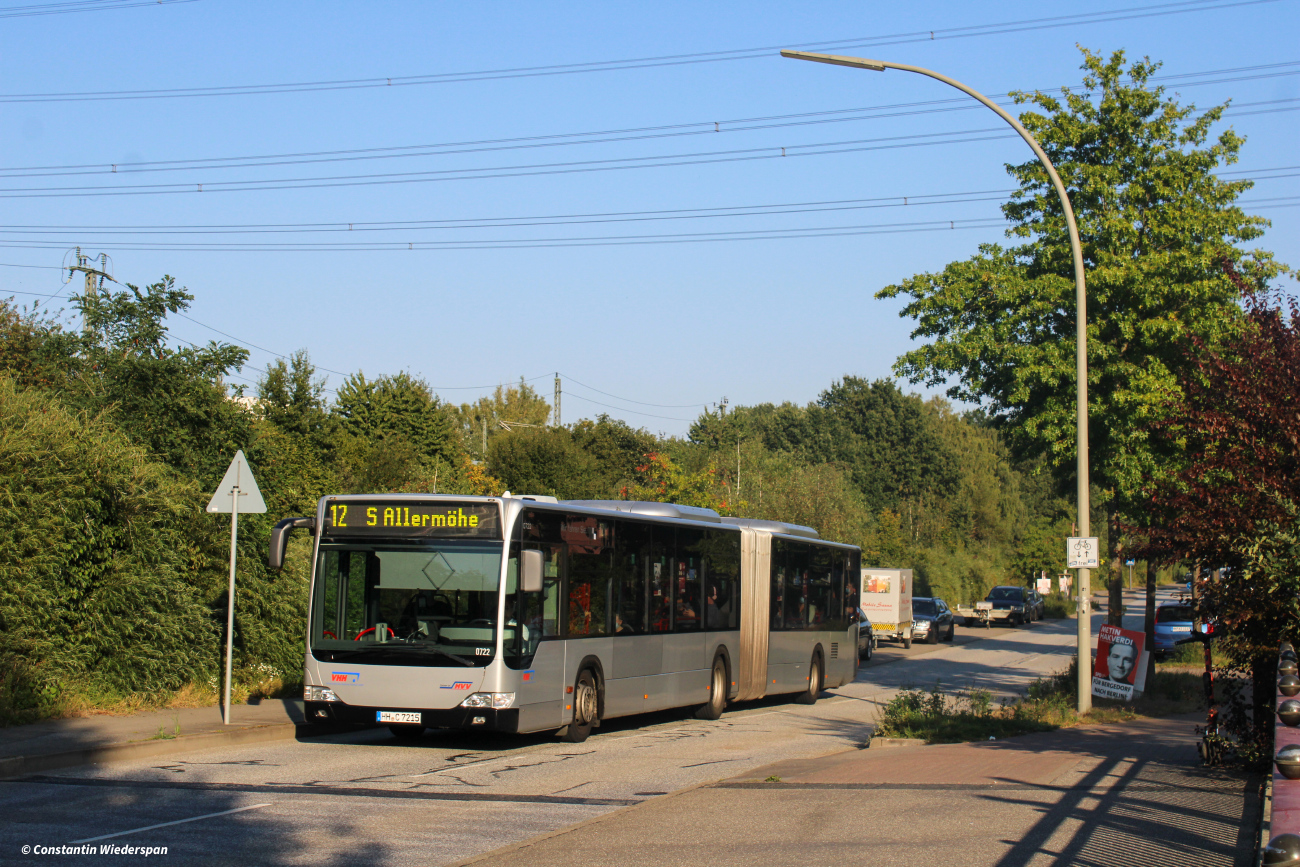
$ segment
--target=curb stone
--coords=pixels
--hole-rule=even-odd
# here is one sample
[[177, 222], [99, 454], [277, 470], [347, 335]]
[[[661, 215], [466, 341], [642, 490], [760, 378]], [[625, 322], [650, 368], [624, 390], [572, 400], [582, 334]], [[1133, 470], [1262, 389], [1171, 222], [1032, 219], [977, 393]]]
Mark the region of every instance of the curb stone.
[[901, 738], [873, 737], [868, 741], [867, 748], [899, 747], [922, 746], [927, 744], [926, 739], [914, 738]]

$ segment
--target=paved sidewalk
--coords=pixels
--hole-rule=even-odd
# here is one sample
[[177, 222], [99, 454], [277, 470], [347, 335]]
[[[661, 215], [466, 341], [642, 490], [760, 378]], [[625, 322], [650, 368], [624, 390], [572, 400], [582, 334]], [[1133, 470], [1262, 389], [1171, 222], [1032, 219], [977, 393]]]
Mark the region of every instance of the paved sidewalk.
[[28, 725], [0, 728], [0, 778], [96, 762], [127, 760], [165, 753], [177, 753], [249, 742], [293, 738], [303, 718], [300, 702], [287, 699], [265, 699], [256, 704], [233, 705], [231, 725], [223, 725], [219, 707], [209, 707], [148, 711], [125, 715], [96, 714], [40, 722]]
[[1101, 867], [1176, 867], [1250, 864], [1257, 809], [1252, 787], [1258, 782], [1242, 773], [1200, 767], [1195, 748], [1196, 715], [1118, 725], [1070, 729], [991, 742], [852, 751], [761, 767], [739, 778], [686, 790], [464, 862], [506, 867], [566, 862], [627, 867], [708, 864], [712, 867], [854, 863], [884, 865], [930, 863], [1019, 867], [1023, 865], [1097, 865]]

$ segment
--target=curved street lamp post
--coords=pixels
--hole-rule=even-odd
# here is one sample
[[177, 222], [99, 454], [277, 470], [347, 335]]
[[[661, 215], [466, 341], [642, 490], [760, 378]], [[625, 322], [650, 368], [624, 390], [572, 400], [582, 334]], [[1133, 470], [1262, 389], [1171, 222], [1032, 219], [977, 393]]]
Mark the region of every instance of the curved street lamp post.
[[[1080, 240], [1074, 215], [1065, 187], [1049, 159], [1033, 136], [1012, 116], [985, 96], [964, 84], [934, 71], [921, 67], [884, 61], [788, 50], [782, 50], [782, 57], [878, 71], [894, 69], [925, 75], [961, 90], [995, 112], [1015, 130], [1030, 147], [1043, 165], [1061, 201], [1067, 223], [1072, 253], [1076, 288], [1077, 465], [1077, 493], [1078, 531], [1080, 536], [1089, 537], [1089, 475], [1087, 415], [1086, 294], [1084, 267]], [[1091, 689], [1090, 570], [1082, 568], [1078, 576], [1078, 605], [1077, 642], [1078, 660], [1077, 703], [1080, 714], [1091, 709]]]

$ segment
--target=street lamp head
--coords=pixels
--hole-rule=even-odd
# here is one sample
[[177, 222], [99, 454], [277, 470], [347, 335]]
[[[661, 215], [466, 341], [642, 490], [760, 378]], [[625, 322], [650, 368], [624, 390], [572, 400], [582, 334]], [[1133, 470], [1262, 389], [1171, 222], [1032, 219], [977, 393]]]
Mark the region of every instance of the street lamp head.
[[876, 71], [884, 71], [887, 67], [886, 63], [878, 61], [860, 58], [797, 51], [791, 50], [783, 50], [780, 52], [783, 57], [865, 69]]

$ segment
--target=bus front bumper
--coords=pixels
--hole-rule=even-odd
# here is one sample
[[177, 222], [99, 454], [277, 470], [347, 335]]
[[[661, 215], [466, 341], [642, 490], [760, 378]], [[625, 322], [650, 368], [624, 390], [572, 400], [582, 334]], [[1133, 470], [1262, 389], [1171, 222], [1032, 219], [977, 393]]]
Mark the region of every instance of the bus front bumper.
[[519, 719], [519, 708], [502, 709], [457, 707], [449, 709], [381, 708], [349, 705], [342, 702], [322, 702], [308, 701], [303, 704], [307, 723], [355, 725], [387, 725], [391, 723], [380, 721], [380, 712], [419, 713], [421, 725], [430, 728], [476, 729], [514, 733], [518, 731]]

